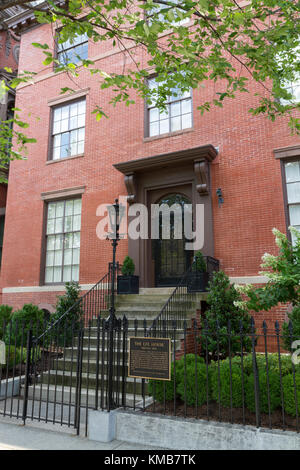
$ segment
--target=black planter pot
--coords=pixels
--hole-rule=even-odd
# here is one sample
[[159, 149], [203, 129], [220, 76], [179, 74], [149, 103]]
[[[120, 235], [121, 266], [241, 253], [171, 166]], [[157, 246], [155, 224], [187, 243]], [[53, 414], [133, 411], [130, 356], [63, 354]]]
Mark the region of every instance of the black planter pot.
[[117, 279], [117, 294], [138, 294], [139, 292], [139, 276], [134, 275], [131, 275], [127, 276], [118, 276]]
[[204, 292], [208, 290], [209, 274], [208, 272], [191, 272], [188, 277], [187, 282], [187, 291], [190, 292]]

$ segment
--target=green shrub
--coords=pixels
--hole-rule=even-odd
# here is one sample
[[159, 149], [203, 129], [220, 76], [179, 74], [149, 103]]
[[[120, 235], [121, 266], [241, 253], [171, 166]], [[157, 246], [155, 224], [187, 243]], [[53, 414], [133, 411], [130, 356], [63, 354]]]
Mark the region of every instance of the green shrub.
[[201, 251], [197, 251], [195, 254], [194, 261], [192, 266], [192, 270], [196, 272], [206, 272], [207, 270], [207, 268], [205, 260], [203, 255]]
[[1, 340], [4, 336], [3, 326], [8, 324], [7, 323], [10, 321], [13, 308], [7, 305], [0, 305], [0, 338]]
[[290, 331], [288, 322], [283, 323], [282, 328], [282, 334], [284, 346], [287, 350], [292, 350], [291, 346], [294, 341], [300, 338], [300, 305], [298, 305], [293, 308], [292, 312], [288, 314], [289, 321], [292, 323], [292, 336]]
[[12, 314], [11, 319], [11, 323], [7, 327], [5, 333], [5, 343], [18, 346], [26, 345], [27, 338], [27, 334], [31, 326], [33, 332], [33, 336], [38, 336], [42, 332], [44, 323], [44, 312], [35, 305], [31, 304], [25, 304], [22, 309], [16, 311]]
[[165, 398], [166, 401], [172, 401], [174, 398], [174, 365], [172, 362], [171, 367], [171, 381], [159, 380], [149, 380], [148, 388], [149, 394], [149, 395], [154, 397], [157, 402], [163, 403]]
[[[180, 370], [178, 376], [178, 380], [176, 389], [181, 399], [184, 401], [186, 400], [187, 405], [191, 406], [196, 404], [200, 406], [206, 402], [207, 398], [207, 390], [209, 394], [209, 386], [207, 378], [207, 374], [206, 365], [201, 362], [197, 362], [197, 370], [194, 362], [193, 364], [189, 363], [186, 367], [186, 374], [184, 374], [184, 368]], [[196, 369], [197, 371], [197, 381], [196, 378]]]
[[[10, 371], [13, 367], [14, 363], [16, 365], [20, 364], [21, 360], [21, 348], [12, 346], [6, 346], [6, 364], [1, 365], [5, 371], [8, 368]], [[22, 362], [26, 359], [26, 355], [22, 354], [24, 360]]]
[[[220, 402], [222, 406], [227, 407], [231, 407], [231, 398], [232, 400], [232, 407], [241, 407], [243, 403], [242, 371], [240, 367], [236, 363], [232, 362], [231, 367], [231, 374], [232, 380], [230, 383], [230, 366], [229, 361], [221, 361], [220, 364], [220, 385], [219, 382], [219, 375], [217, 363], [212, 366], [210, 375], [211, 393], [212, 397], [215, 401], [219, 402], [219, 388], [220, 390]], [[247, 377], [244, 373], [244, 387]], [[230, 391], [232, 386], [232, 396]]]
[[[153, 396], [155, 392], [155, 399], [160, 403], [164, 402], [164, 396], [166, 401], [170, 401], [174, 399], [174, 362], [171, 365], [171, 381], [154, 380], [150, 380], [148, 386], [149, 394]], [[176, 378], [176, 397], [178, 394], [178, 388], [180, 384], [184, 379], [184, 365], [186, 362], [186, 371], [195, 368], [195, 354], [186, 354], [185, 359], [183, 355], [179, 360], [176, 360], [175, 368]], [[197, 361], [198, 364], [204, 364], [204, 359], [198, 356]]]
[[[48, 327], [57, 322], [56, 326], [52, 328], [50, 332], [47, 336], [46, 341], [50, 341], [59, 346], [69, 346], [72, 342], [74, 331], [78, 330], [84, 313], [80, 301], [80, 288], [78, 282], [71, 281], [65, 284], [66, 291], [64, 295], [58, 297], [56, 308], [56, 312], [51, 317], [48, 323]], [[64, 314], [68, 311], [67, 315]]]
[[[272, 412], [281, 405], [280, 381], [280, 377], [278, 373], [272, 370], [269, 370], [268, 378], [269, 380], [269, 389], [270, 407], [270, 411]], [[259, 395], [260, 411], [264, 413], [269, 413], [268, 398], [268, 388], [267, 373], [264, 371], [259, 369]], [[250, 411], [255, 412], [255, 400], [254, 377], [253, 373], [248, 376], [246, 387], [246, 406]]]
[[135, 265], [131, 257], [127, 256], [126, 256], [123, 262], [123, 264], [121, 270], [122, 274], [125, 276], [127, 276], [134, 275], [135, 269]]
[[[294, 387], [294, 381], [293, 374], [286, 375], [282, 380], [284, 397], [284, 408], [286, 413], [294, 417], [296, 416], [296, 401], [297, 400], [298, 417], [300, 414], [300, 373], [295, 373], [295, 388]], [[295, 389], [296, 387], [296, 400], [295, 399]]]

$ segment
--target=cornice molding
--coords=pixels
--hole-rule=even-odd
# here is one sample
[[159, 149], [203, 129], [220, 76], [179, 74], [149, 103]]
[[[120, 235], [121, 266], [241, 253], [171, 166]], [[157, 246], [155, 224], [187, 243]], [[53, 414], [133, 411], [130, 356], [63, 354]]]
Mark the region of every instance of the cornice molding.
[[276, 159], [281, 159], [295, 157], [299, 156], [300, 158], [300, 144], [292, 146], [291, 146], [275, 149], [274, 150], [274, 155]]
[[192, 164], [196, 161], [202, 160], [208, 162], [214, 161], [218, 153], [214, 146], [211, 144], [174, 152], [147, 157], [136, 160], [132, 160], [115, 164], [112, 166], [122, 173], [127, 176], [134, 173], [143, 172], [156, 168], [172, 166], [172, 167], [184, 164]]

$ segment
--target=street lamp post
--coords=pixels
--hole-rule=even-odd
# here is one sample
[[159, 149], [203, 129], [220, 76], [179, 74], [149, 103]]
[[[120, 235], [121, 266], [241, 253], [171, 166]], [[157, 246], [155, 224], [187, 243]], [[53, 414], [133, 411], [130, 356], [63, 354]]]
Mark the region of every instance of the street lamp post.
[[108, 206], [108, 210], [110, 221], [111, 226], [113, 231], [109, 238], [112, 239], [113, 255], [112, 267], [111, 284], [111, 304], [109, 312], [109, 316], [107, 322], [109, 340], [108, 373], [108, 394], [107, 407], [108, 411], [117, 407], [113, 399], [113, 362], [114, 330], [116, 325], [115, 304], [115, 289], [116, 267], [116, 251], [120, 238], [119, 229], [124, 207], [119, 205], [118, 199], [116, 199], [115, 204]]

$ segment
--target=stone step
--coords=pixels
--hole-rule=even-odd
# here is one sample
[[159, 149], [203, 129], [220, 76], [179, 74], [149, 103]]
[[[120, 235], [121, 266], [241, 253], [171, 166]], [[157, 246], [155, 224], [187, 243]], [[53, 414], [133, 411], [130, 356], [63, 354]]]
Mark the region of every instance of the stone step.
[[[31, 385], [28, 389], [28, 396], [29, 400], [33, 400], [34, 403], [40, 400], [47, 403], [66, 404], [76, 405], [76, 387], [68, 387], [59, 385], [55, 386], [50, 384], [49, 386], [44, 384], [36, 384], [35, 386]], [[81, 388], [81, 405], [84, 406], [95, 407], [96, 403], [96, 389], [89, 389]], [[137, 394], [126, 393], [126, 401], [125, 406], [136, 406], [144, 400], [141, 395]], [[101, 391], [98, 394], [98, 409], [105, 405], [101, 402]], [[120, 395], [120, 401], [122, 398], [120, 393]], [[122, 406], [121, 402], [118, 406]]]
[[[59, 385], [65, 387], [76, 387], [77, 381], [77, 373], [72, 371], [58, 370], [51, 370], [38, 378], [38, 384], [41, 379], [43, 386], [48, 386], [48, 384], [55, 385]], [[82, 372], [81, 379], [81, 383], [82, 389], [95, 389], [97, 382], [96, 374], [89, 372], [89, 374]], [[142, 379], [135, 379], [130, 377], [126, 377], [126, 390], [130, 393], [134, 393], [141, 394], [142, 390]], [[102, 379], [100, 372], [99, 374], [98, 383], [99, 390], [100, 388], [106, 389], [107, 380], [107, 376], [105, 373]], [[117, 390], [121, 391], [122, 384], [121, 376], [114, 375], [114, 382]], [[117, 372], [117, 368], [114, 368], [116, 374]]]

